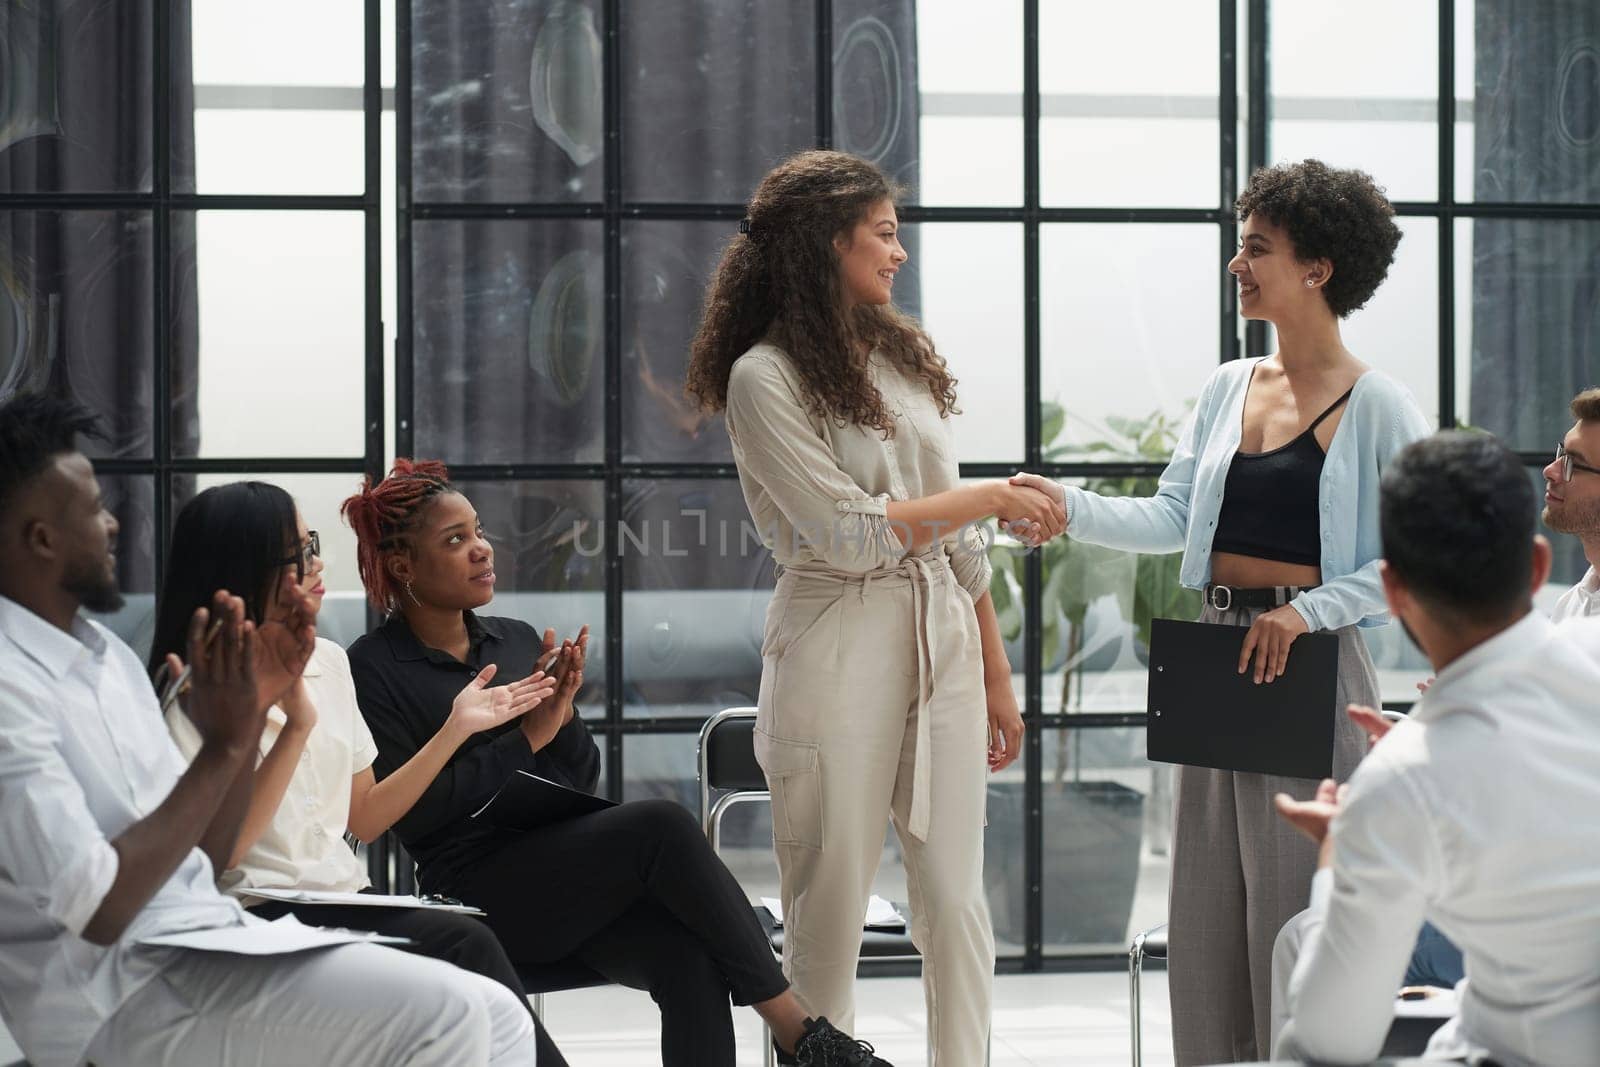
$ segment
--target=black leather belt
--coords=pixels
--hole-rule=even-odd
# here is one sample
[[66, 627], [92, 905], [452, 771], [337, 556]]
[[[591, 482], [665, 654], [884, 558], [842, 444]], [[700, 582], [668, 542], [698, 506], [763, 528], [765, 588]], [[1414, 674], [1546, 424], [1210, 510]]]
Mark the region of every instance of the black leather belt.
[[1235, 608], [1260, 608], [1271, 609], [1288, 603], [1301, 592], [1316, 586], [1283, 586], [1252, 588], [1233, 587], [1214, 583], [1207, 583], [1203, 590], [1204, 602], [1219, 611], [1225, 611]]

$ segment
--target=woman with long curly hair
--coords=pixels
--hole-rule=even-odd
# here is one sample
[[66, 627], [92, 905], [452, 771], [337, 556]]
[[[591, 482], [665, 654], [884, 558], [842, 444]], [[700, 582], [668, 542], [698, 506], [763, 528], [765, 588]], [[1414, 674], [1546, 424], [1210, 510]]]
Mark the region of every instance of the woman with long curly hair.
[[781, 568], [766, 620], [755, 751], [770, 784], [785, 926], [784, 968], [803, 1000], [848, 1029], [864, 909], [882, 850], [885, 822], [892, 820], [905, 853], [914, 940], [922, 955], [933, 1063], [963, 1067], [985, 1061], [995, 947], [982, 881], [985, 769], [1003, 769], [1020, 753], [1022, 724], [988, 584], [991, 572], [978, 522], [993, 515], [1059, 531], [1065, 513], [1042, 492], [1001, 482], [961, 485], [951, 435], [957, 384], [925, 331], [891, 304], [895, 274], [908, 258], [897, 237], [896, 189], [874, 165], [844, 153], [812, 150], [783, 162], [763, 179], [712, 280], [688, 375], [687, 391], [705, 410], [724, 411], [746, 502]]
[[[1280, 350], [1272, 356], [1223, 363], [1203, 388], [1195, 410], [1153, 497], [1112, 499], [1025, 473], [1014, 479], [1052, 494], [1068, 508], [1070, 537], [1139, 553], [1184, 551], [1181, 583], [1204, 590], [1203, 622], [1247, 627], [1235, 668], [1265, 686], [1284, 673], [1295, 639], [1309, 631], [1333, 633], [1339, 640], [1336, 692], [1327, 712], [1334, 720], [1333, 776], [1344, 781], [1365, 751], [1363, 733], [1344, 714], [1348, 704], [1379, 706], [1376, 670], [1359, 630], [1388, 620], [1380, 577], [1379, 484], [1382, 471], [1404, 446], [1428, 433], [1428, 423], [1403, 385], [1359, 360], [1342, 342], [1339, 321], [1366, 304], [1386, 276], [1401, 236], [1388, 201], [1369, 175], [1309, 160], [1256, 171], [1236, 203], [1242, 241], [1228, 268], [1237, 279], [1241, 314], [1275, 324]], [[1182, 765], [1177, 773], [1169, 916], [1169, 975], [1176, 1063], [1181, 1065], [1271, 1059], [1271, 980], [1274, 939], [1287, 920], [1305, 905], [1316, 866], [1316, 848], [1272, 811], [1276, 793], [1309, 800], [1317, 792], [1317, 780]]]

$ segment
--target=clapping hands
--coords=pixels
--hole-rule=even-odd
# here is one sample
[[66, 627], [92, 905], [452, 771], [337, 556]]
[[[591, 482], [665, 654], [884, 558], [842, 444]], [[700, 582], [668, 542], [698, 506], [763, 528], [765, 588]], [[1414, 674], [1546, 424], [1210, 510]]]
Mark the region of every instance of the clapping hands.
[[505, 686], [490, 688], [489, 684], [499, 669], [492, 663], [482, 668], [454, 699], [447, 725], [452, 725], [465, 736], [493, 728], [531, 711], [549, 698], [556, 690], [557, 680], [537, 670], [525, 678]]
[[551, 700], [524, 717], [521, 728], [534, 752], [542, 749], [575, 715], [574, 698], [582, 686], [590, 628], [585, 624], [575, 639], [566, 639], [557, 647], [555, 629], [549, 628], [545, 631], [538, 666], [554, 680], [555, 688]]
[[291, 571], [283, 575], [277, 594], [275, 616], [264, 621], [256, 630], [254, 668], [258, 697], [263, 708], [278, 704], [300, 681], [315, 647], [316, 602], [301, 586]]

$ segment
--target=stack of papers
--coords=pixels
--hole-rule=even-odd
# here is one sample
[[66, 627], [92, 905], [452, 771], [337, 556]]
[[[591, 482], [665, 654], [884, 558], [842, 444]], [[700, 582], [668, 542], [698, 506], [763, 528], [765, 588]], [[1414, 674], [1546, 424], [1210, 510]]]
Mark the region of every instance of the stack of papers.
[[302, 925], [291, 914], [271, 922], [251, 922], [244, 925], [180, 932], [140, 938], [139, 944], [182, 948], [239, 955], [282, 955], [354, 943], [372, 943], [390, 945], [411, 944], [410, 939], [360, 931]]
[[253, 888], [242, 892], [249, 897], [295, 904], [421, 908], [475, 915], [484, 915], [483, 910], [464, 904], [402, 895], [272, 888]]
[[[869, 900], [864, 923], [864, 928], [881, 928], [904, 929], [907, 921], [890, 902], [875, 894]], [[772, 915], [777, 925], [782, 926], [784, 921], [781, 901], [775, 898], [761, 897], [760, 902]]]

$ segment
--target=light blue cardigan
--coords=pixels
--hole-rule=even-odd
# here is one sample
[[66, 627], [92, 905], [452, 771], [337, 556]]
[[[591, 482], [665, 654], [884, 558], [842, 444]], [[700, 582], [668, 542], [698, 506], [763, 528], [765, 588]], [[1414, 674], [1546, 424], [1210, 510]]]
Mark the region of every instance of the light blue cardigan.
[[[1382, 470], [1402, 447], [1432, 431], [1407, 389], [1374, 369], [1358, 378], [1345, 413], [1328, 448], [1319, 486], [1322, 585], [1298, 595], [1292, 603], [1312, 631], [1335, 629], [1355, 623], [1369, 628], [1388, 621], [1380, 579], [1379, 482]], [[1229, 467], [1240, 442], [1245, 393], [1256, 359], [1225, 362], [1208, 380], [1152, 498], [1110, 498], [1067, 485], [1068, 535], [1089, 543], [1144, 553], [1184, 552], [1179, 581], [1186, 587], [1201, 588], [1209, 580], [1211, 548]]]

